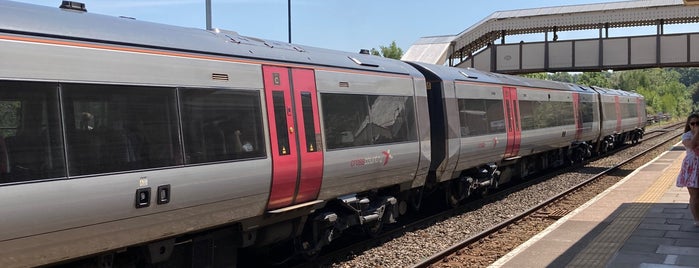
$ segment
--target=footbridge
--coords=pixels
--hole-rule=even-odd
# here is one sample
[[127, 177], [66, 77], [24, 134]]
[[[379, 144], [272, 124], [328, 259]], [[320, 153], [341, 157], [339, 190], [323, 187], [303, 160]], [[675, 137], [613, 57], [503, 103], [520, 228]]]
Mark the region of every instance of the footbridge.
[[[473, 68], [495, 72], [512, 74], [538, 72], [618, 70], [654, 67], [666, 67], [699, 66], [699, 27], [694, 33], [664, 34], [664, 26], [670, 24], [686, 24], [699, 22], [699, 0], [639, 0], [633, 1], [529, 9], [495, 12], [457, 35], [422, 37], [407, 50], [402, 59], [444, 65]], [[641, 26], [656, 26], [656, 34], [640, 36], [609, 37], [609, 28], [637, 27]], [[573, 40], [558, 40], [559, 31], [598, 30], [600, 35], [596, 38]], [[505, 43], [506, 36], [527, 34], [544, 33], [544, 41]]]

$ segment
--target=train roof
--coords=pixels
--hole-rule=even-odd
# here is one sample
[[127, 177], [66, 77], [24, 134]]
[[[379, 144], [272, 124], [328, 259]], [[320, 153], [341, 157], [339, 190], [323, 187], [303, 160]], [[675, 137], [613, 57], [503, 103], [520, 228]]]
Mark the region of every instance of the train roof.
[[470, 68], [458, 68], [419, 62], [410, 62], [412, 65], [419, 66], [431, 72], [442, 80], [451, 81], [464, 81], [501, 84], [515, 86], [541, 88], [571, 91], [585, 93], [595, 93], [591, 87], [569, 83], [547, 80], [534, 79], [511, 75], [487, 72]]
[[232, 31], [208, 30], [175, 26], [136, 20], [132, 18], [109, 16], [68, 9], [47, 7], [10, 1], [0, 0], [0, 33], [18, 34], [122, 45], [196, 53], [252, 59], [279, 61], [296, 64], [305, 64], [402, 74], [421, 75], [401, 61], [371, 55], [330, 50], [244, 36]]

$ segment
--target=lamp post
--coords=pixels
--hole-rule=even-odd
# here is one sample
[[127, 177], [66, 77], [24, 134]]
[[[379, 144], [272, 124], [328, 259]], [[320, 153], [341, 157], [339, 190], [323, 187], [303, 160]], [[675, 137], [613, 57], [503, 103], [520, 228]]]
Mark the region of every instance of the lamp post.
[[290, 43], [292, 42], [291, 35], [291, 0], [288, 0], [288, 42]]
[[212, 26], [211, 11], [211, 0], [206, 0], [206, 29], [208, 30], [212, 30]]

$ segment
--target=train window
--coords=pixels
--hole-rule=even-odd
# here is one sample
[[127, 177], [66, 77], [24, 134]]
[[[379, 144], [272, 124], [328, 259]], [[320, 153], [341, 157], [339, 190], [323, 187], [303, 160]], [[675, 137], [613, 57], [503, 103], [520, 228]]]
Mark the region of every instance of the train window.
[[580, 110], [582, 122], [584, 124], [591, 124], [594, 120], [595, 112], [594, 107], [592, 102], [586, 102], [582, 101], [581, 104]]
[[368, 103], [366, 95], [344, 94], [321, 94], [321, 98], [323, 105], [324, 126], [326, 135], [326, 141], [328, 149], [333, 149], [367, 145], [371, 144], [370, 139], [371, 135], [369, 125]]
[[458, 99], [461, 134], [462, 137], [475, 136], [489, 134], [505, 133], [505, 127], [503, 105], [501, 100], [466, 99]]
[[216, 89], [198, 89], [186, 88], [180, 90], [184, 146], [185, 148], [185, 161], [189, 164], [260, 157], [265, 156], [264, 138], [260, 104], [260, 97], [257, 91], [228, 90]]
[[522, 130], [528, 130], [575, 124], [575, 120], [573, 112], [573, 106], [572, 102], [546, 101], [520, 101], [520, 110]]
[[273, 99], [274, 113], [276, 125], [276, 130], [277, 134], [279, 155], [286, 155], [290, 154], [289, 142], [288, 129], [287, 114], [284, 93], [283, 91], [273, 91], [272, 94]]
[[413, 98], [405, 96], [383, 96], [348, 94], [322, 94], [323, 119], [328, 149], [333, 149], [378, 144], [412, 141], [417, 139], [414, 110]]
[[58, 103], [58, 84], [24, 82], [0, 82], [0, 183], [15, 182], [64, 177], [66, 176], [64, 162]]
[[637, 117], [638, 113], [637, 112], [636, 103], [627, 103], [623, 105], [625, 106], [625, 110], [623, 113], [623, 118], [633, 118]]
[[175, 89], [166, 88], [77, 84], [64, 84], [63, 88], [67, 150], [70, 176], [153, 168], [181, 164], [177, 119], [175, 107]]
[[506, 131], [504, 119], [504, 111], [503, 102], [500, 100], [485, 100], [486, 110], [486, 119], [488, 127], [488, 133], [491, 134], [505, 133]]
[[485, 107], [485, 101], [481, 99], [458, 99], [461, 134], [462, 137], [483, 135], [488, 133], [488, 126], [487, 113]]
[[409, 119], [407, 116], [413, 114], [413, 108], [412, 97], [394, 96], [368, 96], [369, 106], [369, 115], [371, 134], [371, 138], [372, 144], [382, 144], [415, 140], [414, 121]]
[[609, 103], [604, 103], [603, 107], [604, 109], [603, 114], [606, 115], [605, 118], [605, 120], [615, 120], [617, 119], [617, 115], [616, 104], [613, 102], [607, 102]]
[[307, 152], [313, 152], [317, 151], [316, 131], [314, 123], [314, 113], [312, 105], [312, 97], [310, 92], [301, 92], [301, 98], [303, 114], [305, 135], [306, 143], [306, 148]]

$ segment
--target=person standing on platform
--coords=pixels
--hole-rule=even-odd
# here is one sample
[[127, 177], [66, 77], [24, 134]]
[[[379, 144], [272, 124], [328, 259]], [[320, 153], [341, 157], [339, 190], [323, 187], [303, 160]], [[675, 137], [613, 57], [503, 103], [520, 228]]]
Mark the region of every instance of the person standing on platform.
[[689, 203], [689, 208], [693, 216], [695, 226], [699, 228], [699, 114], [691, 114], [687, 119], [685, 126], [685, 132], [682, 136], [682, 142], [686, 150], [686, 155], [683, 161], [681, 170], [677, 178], [676, 187], [687, 187], [690, 196]]

